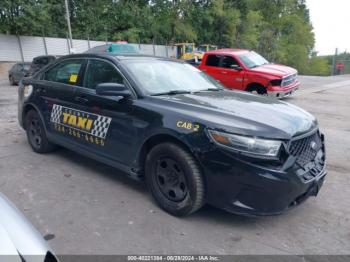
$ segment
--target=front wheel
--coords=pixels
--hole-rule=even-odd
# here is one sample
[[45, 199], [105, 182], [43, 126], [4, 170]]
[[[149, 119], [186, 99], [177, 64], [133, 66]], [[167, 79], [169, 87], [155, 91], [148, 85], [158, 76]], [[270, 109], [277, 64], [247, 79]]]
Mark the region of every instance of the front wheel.
[[38, 113], [34, 110], [30, 110], [26, 115], [25, 122], [26, 120], [25, 124], [28, 142], [33, 150], [34, 151], [38, 153], [47, 153], [54, 150], [56, 146], [48, 141], [45, 130], [44, 125]]
[[151, 192], [156, 201], [162, 209], [171, 214], [177, 216], [183, 216], [188, 215], [196, 211], [204, 205], [205, 201], [205, 191], [203, 177], [197, 162], [192, 155], [179, 145], [172, 143], [162, 143], [151, 149], [146, 159], [146, 167], [145, 167], [147, 182]]
[[260, 85], [252, 85], [247, 87], [246, 91], [256, 95], [261, 95], [266, 96], [268, 95], [267, 91], [265, 87]]

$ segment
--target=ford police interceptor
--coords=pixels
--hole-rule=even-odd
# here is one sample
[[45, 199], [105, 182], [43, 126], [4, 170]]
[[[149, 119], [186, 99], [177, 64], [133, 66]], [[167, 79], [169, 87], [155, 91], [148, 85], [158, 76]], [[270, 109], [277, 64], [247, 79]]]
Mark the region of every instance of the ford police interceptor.
[[188, 215], [208, 203], [237, 214], [250, 215], [267, 215], [278, 214], [299, 204], [310, 196], [316, 196], [323, 183], [326, 174], [324, 136], [320, 133], [317, 121], [313, 116], [298, 107], [276, 100], [242, 92], [226, 90], [217, 82], [199, 70], [185, 63], [168, 59], [142, 55], [101, 53], [72, 55], [61, 58], [29, 79], [24, 79], [19, 88], [19, 122], [26, 131], [30, 146], [36, 153], [47, 153], [59, 145], [122, 170], [135, 179], [146, 179], [152, 194], [159, 206], [169, 213], [179, 216]]

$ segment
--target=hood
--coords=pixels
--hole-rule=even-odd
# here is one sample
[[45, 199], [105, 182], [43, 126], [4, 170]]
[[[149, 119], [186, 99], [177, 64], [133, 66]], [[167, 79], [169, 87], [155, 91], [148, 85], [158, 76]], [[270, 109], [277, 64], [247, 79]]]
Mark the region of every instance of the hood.
[[21, 261], [20, 254], [26, 261], [31, 262], [43, 261], [49, 249], [42, 237], [32, 225], [28, 221], [7, 198], [0, 193], [0, 255], [7, 255], [11, 256], [12, 261]]
[[283, 77], [289, 75], [297, 73], [297, 70], [291, 67], [286, 66], [282, 65], [274, 64], [267, 64], [249, 70], [261, 73], [268, 74], [279, 77]]
[[192, 94], [186, 94], [167, 96], [152, 97], [151, 99], [161, 99], [163, 102], [164, 110], [174, 110], [181, 114], [190, 115], [191, 119], [198, 119], [198, 123], [205, 123], [207, 127], [218, 129], [233, 133], [261, 137], [279, 139], [289, 139], [292, 137], [309, 131], [317, 126], [317, 121], [313, 116], [300, 108], [278, 100], [250, 94], [245, 92], [231, 91], [214, 91], [212, 92], [203, 92]]

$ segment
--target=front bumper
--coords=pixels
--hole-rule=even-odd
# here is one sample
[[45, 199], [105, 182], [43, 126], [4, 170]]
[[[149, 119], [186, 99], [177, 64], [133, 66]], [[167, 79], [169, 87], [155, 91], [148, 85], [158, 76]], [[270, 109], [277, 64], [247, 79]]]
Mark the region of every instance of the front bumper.
[[279, 99], [288, 97], [294, 95], [297, 89], [298, 90], [300, 86], [300, 82], [297, 80], [292, 84], [288, 86], [284, 87], [278, 86], [269, 87], [267, 91], [268, 96], [271, 97], [277, 98]]
[[213, 151], [203, 154], [200, 161], [204, 172], [206, 176], [207, 194], [207, 202], [212, 205], [236, 214], [252, 216], [259, 216], [280, 214], [287, 210], [300, 204], [305, 201], [308, 197], [317, 195], [324, 182], [327, 173], [325, 163], [320, 171], [313, 175], [311, 179], [305, 180], [305, 171], [302, 176], [301, 168], [295, 163], [295, 159], [291, 156], [286, 160], [287, 165], [279, 170], [275, 168], [264, 166], [258, 163], [254, 163], [234, 157], [229, 153], [218, 149]]

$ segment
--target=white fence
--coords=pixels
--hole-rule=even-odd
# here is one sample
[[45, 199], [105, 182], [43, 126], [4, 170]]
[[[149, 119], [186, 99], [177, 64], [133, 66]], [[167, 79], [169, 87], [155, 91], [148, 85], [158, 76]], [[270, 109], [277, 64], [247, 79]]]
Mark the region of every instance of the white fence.
[[[42, 55], [66, 55], [70, 52], [68, 39], [62, 38], [41, 37], [25, 36], [20, 36], [0, 34], [0, 61], [16, 62], [19, 61], [30, 62], [34, 57]], [[176, 49], [172, 46], [141, 44], [133, 44], [141, 50], [145, 54], [167, 57], [176, 57]], [[95, 41], [89, 40], [73, 39], [73, 46], [76, 53], [82, 53], [93, 47], [106, 44], [106, 41]]]

